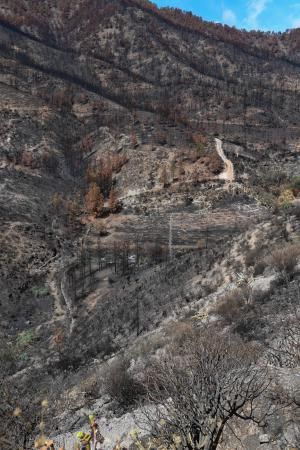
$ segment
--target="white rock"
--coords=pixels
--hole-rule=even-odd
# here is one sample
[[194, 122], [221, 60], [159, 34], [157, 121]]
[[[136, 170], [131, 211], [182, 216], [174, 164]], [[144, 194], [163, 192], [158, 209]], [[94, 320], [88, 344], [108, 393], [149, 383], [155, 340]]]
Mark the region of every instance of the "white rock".
[[274, 274], [271, 275], [266, 277], [263, 277], [263, 276], [255, 278], [253, 284], [253, 290], [268, 292], [270, 289], [272, 281], [273, 281], [276, 279], [276, 275]]
[[265, 434], [261, 435], [259, 437], [260, 444], [270, 443], [268, 442], [270, 442], [270, 438], [269, 435]]

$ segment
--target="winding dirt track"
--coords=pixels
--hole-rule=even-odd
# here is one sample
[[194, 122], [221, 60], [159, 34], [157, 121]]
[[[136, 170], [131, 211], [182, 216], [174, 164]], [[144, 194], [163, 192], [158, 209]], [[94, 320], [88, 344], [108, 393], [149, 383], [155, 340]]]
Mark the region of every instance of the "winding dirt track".
[[225, 180], [231, 182], [235, 181], [235, 177], [234, 168], [232, 162], [227, 158], [223, 150], [222, 143], [221, 139], [215, 138], [216, 144], [216, 150], [218, 154], [224, 163], [225, 166], [225, 170], [219, 175], [219, 179]]

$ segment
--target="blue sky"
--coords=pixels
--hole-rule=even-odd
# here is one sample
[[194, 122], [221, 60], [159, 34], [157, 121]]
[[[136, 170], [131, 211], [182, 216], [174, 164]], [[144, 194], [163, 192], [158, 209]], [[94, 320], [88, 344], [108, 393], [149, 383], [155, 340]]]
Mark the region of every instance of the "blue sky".
[[153, 0], [159, 6], [163, 6], [178, 7], [187, 11], [191, 11], [207, 20], [225, 23], [229, 25], [233, 25], [239, 28], [252, 29], [259, 29], [265, 31], [282, 31], [293, 28], [300, 27], [300, 0]]

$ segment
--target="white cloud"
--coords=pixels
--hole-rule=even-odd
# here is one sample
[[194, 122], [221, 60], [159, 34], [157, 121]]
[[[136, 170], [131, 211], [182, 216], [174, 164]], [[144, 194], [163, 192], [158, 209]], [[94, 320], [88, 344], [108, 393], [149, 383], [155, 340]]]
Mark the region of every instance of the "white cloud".
[[224, 22], [229, 25], [235, 25], [237, 20], [236, 14], [230, 9], [225, 9], [223, 12], [222, 16], [223, 22]]
[[267, 6], [272, 0], [249, 0], [248, 3], [248, 14], [246, 18], [246, 21], [249, 26], [253, 28], [258, 28], [258, 19], [260, 15], [264, 12]]
[[300, 17], [298, 18], [296, 18], [292, 19], [292, 28], [300, 28]]

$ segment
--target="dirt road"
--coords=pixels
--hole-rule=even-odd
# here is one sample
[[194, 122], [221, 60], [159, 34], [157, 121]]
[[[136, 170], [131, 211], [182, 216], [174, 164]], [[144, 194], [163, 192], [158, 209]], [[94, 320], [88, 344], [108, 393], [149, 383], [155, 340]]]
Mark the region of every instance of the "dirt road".
[[235, 177], [234, 168], [232, 162], [228, 159], [224, 153], [221, 139], [215, 138], [216, 144], [216, 150], [221, 159], [223, 160], [225, 167], [224, 171], [219, 175], [219, 179], [225, 180], [231, 182], [235, 181]]

